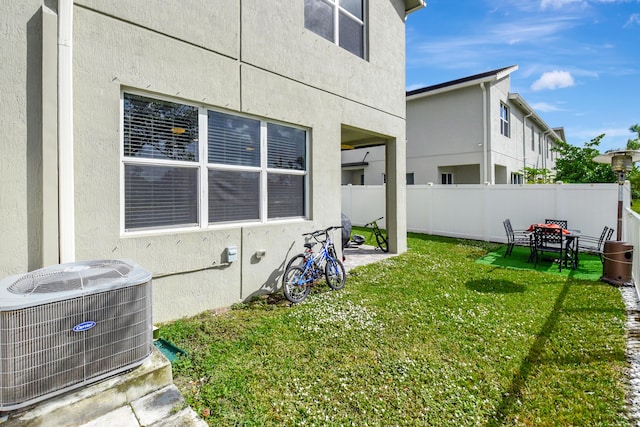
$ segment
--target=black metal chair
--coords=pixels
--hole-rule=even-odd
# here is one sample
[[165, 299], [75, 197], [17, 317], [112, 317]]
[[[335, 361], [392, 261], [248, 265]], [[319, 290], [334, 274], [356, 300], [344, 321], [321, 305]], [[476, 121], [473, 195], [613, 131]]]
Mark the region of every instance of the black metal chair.
[[534, 268], [537, 268], [537, 263], [544, 255], [544, 253], [555, 253], [559, 254], [559, 270], [562, 271], [562, 266], [565, 261], [565, 249], [563, 231], [561, 228], [542, 227], [535, 227], [534, 229], [532, 251], [532, 256], [534, 264]]
[[545, 224], [555, 224], [559, 226], [564, 229], [568, 229], [568, 222], [567, 220], [549, 219], [545, 219]]
[[504, 257], [511, 255], [514, 246], [530, 246], [530, 241], [531, 233], [527, 232], [524, 230], [513, 230], [510, 219], [505, 219], [503, 223], [507, 237], [507, 248], [505, 252]]
[[603, 248], [604, 242], [610, 240], [615, 229], [605, 226], [600, 236], [598, 237], [582, 235], [580, 237], [578, 247], [578, 251], [596, 254], [600, 255], [599, 256], [601, 261], [603, 261]]

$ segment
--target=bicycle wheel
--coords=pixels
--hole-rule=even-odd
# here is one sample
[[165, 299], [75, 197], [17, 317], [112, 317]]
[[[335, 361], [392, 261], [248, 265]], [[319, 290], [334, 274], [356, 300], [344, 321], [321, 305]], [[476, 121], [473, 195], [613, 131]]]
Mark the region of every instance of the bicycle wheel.
[[325, 275], [327, 283], [330, 288], [334, 290], [339, 290], [343, 288], [345, 284], [346, 278], [345, 270], [343, 265], [341, 261], [337, 259], [328, 259], [325, 266]]
[[378, 247], [384, 252], [388, 252], [388, 244], [386, 238], [381, 234], [376, 234], [376, 239]]
[[283, 292], [286, 299], [293, 303], [298, 303], [303, 301], [307, 296], [309, 292], [309, 287], [304, 281], [304, 272], [302, 268], [297, 266], [292, 266], [283, 274]]
[[305, 254], [303, 253], [299, 253], [290, 259], [287, 264], [284, 270], [285, 272], [292, 266], [301, 266], [304, 264], [305, 258]]

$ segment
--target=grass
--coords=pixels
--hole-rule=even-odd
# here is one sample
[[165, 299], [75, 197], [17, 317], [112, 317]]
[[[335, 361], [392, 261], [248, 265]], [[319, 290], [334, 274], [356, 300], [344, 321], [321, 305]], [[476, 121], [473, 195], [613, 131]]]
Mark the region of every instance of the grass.
[[603, 283], [531, 271], [515, 270], [479, 264], [474, 261], [499, 245], [414, 234], [408, 234], [409, 253], [351, 271], [344, 289], [333, 293], [327, 286], [316, 287], [304, 303], [291, 306], [279, 296], [264, 297], [223, 314], [208, 313], [162, 325], [160, 335], [188, 352], [174, 364], [174, 380], [190, 405], [211, 425], [276, 426], [285, 425], [333, 425], [524, 426], [629, 426], [626, 414], [625, 308], [618, 289]]
[[[477, 262], [489, 265], [516, 269], [541, 271], [551, 274], [556, 274], [577, 279], [582, 279], [594, 281], [598, 281], [602, 275], [603, 271], [603, 266], [600, 257], [596, 255], [584, 253], [579, 253], [579, 259], [578, 268], [574, 270], [565, 266], [561, 271], [557, 262], [551, 262], [551, 258], [542, 257], [535, 267], [533, 262], [527, 262], [530, 255], [530, 251], [528, 247], [515, 246], [510, 256], [504, 257], [506, 249], [506, 245], [494, 251], [492, 251], [477, 260]], [[550, 254], [555, 258], [556, 254]]]

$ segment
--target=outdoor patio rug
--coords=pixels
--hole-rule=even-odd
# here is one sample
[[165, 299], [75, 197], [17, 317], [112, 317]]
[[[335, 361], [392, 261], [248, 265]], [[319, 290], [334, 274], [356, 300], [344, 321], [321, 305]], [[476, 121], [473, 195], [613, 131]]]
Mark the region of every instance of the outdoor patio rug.
[[557, 263], [545, 258], [538, 262], [537, 268], [534, 268], [534, 264], [526, 262], [529, 255], [529, 248], [523, 247], [514, 247], [512, 254], [508, 257], [503, 257], [507, 246], [502, 246], [497, 251], [491, 252], [480, 258], [476, 262], [487, 265], [506, 268], [536, 271], [564, 276], [578, 279], [598, 281], [602, 275], [602, 264], [599, 257], [594, 255], [580, 253], [578, 270], [563, 267], [560, 273]]

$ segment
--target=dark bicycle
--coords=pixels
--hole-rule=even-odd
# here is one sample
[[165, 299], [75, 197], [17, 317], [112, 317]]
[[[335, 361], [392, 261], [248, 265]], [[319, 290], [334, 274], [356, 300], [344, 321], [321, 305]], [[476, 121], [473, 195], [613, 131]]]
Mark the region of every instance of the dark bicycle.
[[385, 217], [381, 217], [366, 224], [365, 223], [365, 227], [372, 228], [372, 232], [375, 236], [378, 247], [385, 253], [389, 251], [388, 244], [386, 237], [382, 233], [377, 223], [377, 222]]
[[[302, 302], [308, 295], [311, 287], [319, 282], [323, 276], [331, 289], [338, 290], [344, 287], [346, 279], [346, 275], [344, 267], [337, 255], [330, 234], [331, 230], [343, 228], [339, 226], [333, 226], [322, 230], [317, 230], [311, 233], [306, 233], [302, 236], [311, 236], [315, 241], [305, 243], [305, 252], [294, 256], [288, 263], [283, 278], [283, 292], [288, 301], [295, 303]], [[317, 253], [313, 253], [313, 247], [319, 243], [321, 247]]]

